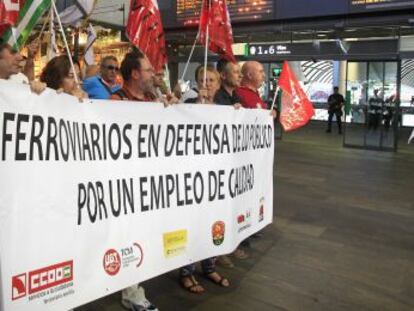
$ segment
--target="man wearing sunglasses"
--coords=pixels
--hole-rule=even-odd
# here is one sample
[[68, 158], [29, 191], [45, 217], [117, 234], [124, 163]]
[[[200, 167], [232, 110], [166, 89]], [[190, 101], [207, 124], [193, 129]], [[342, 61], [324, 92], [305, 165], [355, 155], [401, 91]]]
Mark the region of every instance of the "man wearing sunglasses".
[[118, 61], [114, 56], [107, 56], [102, 59], [100, 67], [100, 74], [86, 79], [83, 82], [83, 87], [84, 91], [88, 93], [89, 98], [94, 99], [109, 99], [111, 95], [120, 89], [121, 87], [116, 81], [119, 70]]

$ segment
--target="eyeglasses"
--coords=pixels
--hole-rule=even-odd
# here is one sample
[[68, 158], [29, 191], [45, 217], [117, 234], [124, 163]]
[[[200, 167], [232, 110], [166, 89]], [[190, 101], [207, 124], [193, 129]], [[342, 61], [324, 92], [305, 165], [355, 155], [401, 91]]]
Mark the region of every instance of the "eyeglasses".
[[109, 70], [119, 71], [119, 67], [113, 66], [111, 65], [102, 66], [106, 69]]

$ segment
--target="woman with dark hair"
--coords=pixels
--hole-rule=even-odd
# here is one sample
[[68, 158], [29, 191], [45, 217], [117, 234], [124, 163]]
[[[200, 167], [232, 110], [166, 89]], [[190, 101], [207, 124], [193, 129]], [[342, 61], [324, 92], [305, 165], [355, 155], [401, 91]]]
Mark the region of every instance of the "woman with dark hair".
[[[79, 88], [75, 80], [75, 74], [72, 68], [69, 58], [65, 55], [61, 55], [56, 57], [49, 61], [43, 70], [41, 74], [40, 79], [42, 82], [46, 83], [48, 87], [77, 97], [80, 99], [87, 98], [87, 94]], [[79, 66], [75, 61], [74, 64], [76, 72], [79, 78]]]

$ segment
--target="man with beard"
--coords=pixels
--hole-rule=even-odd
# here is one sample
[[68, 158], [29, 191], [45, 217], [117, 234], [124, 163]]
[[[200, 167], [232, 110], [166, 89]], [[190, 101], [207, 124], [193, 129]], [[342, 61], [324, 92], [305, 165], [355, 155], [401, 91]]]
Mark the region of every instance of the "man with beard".
[[147, 58], [139, 51], [136, 50], [126, 54], [123, 61], [122, 61], [120, 70], [124, 81], [123, 87], [112, 95], [110, 99], [119, 100], [142, 101], [153, 101], [157, 98], [154, 93], [153, 81], [154, 77], [154, 70]]
[[[126, 54], [121, 64], [120, 70], [124, 81], [123, 87], [112, 95], [111, 99], [117, 100], [138, 101], [154, 101], [157, 97], [152, 93], [153, 89], [154, 70], [147, 58], [142, 53], [137, 50]], [[130, 310], [137, 311], [156, 311], [158, 309], [146, 299], [144, 288], [138, 284], [125, 288], [122, 292], [122, 302], [123, 306]]]

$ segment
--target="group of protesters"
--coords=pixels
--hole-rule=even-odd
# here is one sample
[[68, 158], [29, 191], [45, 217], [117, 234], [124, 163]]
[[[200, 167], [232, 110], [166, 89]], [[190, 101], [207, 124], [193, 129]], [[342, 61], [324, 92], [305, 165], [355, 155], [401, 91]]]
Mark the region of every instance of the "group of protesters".
[[[121, 100], [137, 102], [161, 102], [167, 105], [182, 103], [229, 105], [237, 109], [241, 108], [266, 109], [267, 105], [260, 97], [258, 90], [266, 80], [263, 66], [259, 62], [249, 61], [245, 62], [241, 68], [239, 64], [224, 60], [220, 60], [215, 67], [211, 65], [200, 65], [195, 72], [195, 79], [197, 87], [183, 93], [179, 90], [171, 91], [164, 82], [164, 71], [154, 72], [153, 68], [147, 58], [138, 49], [133, 49], [124, 56], [120, 64], [115, 56], [107, 56], [102, 59], [99, 65], [87, 68], [85, 78], [82, 79], [81, 69], [78, 61], [66, 55], [57, 56], [50, 60], [43, 69], [38, 80], [34, 77], [34, 58], [38, 48], [35, 44], [27, 46], [27, 56], [23, 56], [6, 43], [0, 41], [0, 79], [16, 81], [30, 85], [31, 91], [38, 94], [42, 93], [47, 87], [57, 91], [72, 95], [83, 101], [87, 98], [109, 100]], [[231, 254], [203, 260], [201, 264], [203, 275], [206, 279], [222, 287], [230, 287], [230, 281], [216, 270], [216, 263], [228, 268], [234, 267], [234, 259], [245, 259], [249, 255], [240, 247]], [[146, 299], [144, 289], [138, 284], [127, 288], [122, 291], [122, 304], [127, 308], [134, 311], [151, 310], [159, 310]], [[180, 269], [179, 276], [179, 283], [183, 288], [191, 293], [199, 294], [205, 291], [205, 287], [195, 278], [195, 264], [191, 264]], [[275, 117], [276, 113], [273, 109], [270, 113]], [[245, 240], [244, 245], [250, 243]]]

